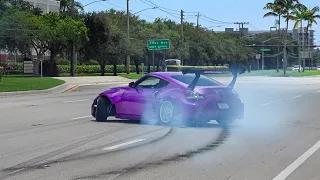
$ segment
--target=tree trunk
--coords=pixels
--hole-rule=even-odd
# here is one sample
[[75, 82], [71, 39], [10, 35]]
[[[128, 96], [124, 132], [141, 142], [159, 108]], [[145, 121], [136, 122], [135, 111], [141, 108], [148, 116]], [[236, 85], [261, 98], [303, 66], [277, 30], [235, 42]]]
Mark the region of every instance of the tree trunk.
[[103, 76], [105, 75], [105, 61], [104, 60], [100, 60], [100, 75]]
[[39, 68], [40, 64], [41, 59], [42, 61], [43, 53], [42, 55], [41, 53], [37, 55], [37, 59], [33, 62], [34, 66], [34, 76], [39, 77], [40, 75], [40, 71], [39, 73], [40, 66]]
[[284, 54], [283, 67], [284, 75], [286, 75], [287, 61], [287, 54], [286, 56], [287, 50], [286, 52], [287, 45], [286, 47], [287, 41], [286, 43], [287, 37], [287, 32], [289, 24], [289, 22], [287, 19], [285, 32], [284, 45]]
[[117, 76], [117, 63], [114, 63], [113, 66], [113, 75], [116, 76]]
[[71, 52], [70, 67], [70, 76], [74, 77], [72, 76], [74, 76], [75, 66], [76, 53], [75, 44], [76, 43], [72, 42], [71, 47]]
[[281, 36], [281, 16], [277, 17], [279, 18], [278, 21], [279, 19], [278, 23], [279, 27], [278, 28], [278, 54], [277, 58], [276, 62], [277, 60], [277, 64], [276, 67], [277, 65], [276, 69], [277, 67], [277, 72], [279, 72], [279, 65], [280, 51], [280, 44], [281, 40], [280, 42]]
[[139, 60], [137, 59], [134, 60], [136, 72], [138, 75], [140, 71], [139, 70]]
[[49, 68], [50, 66], [49, 71], [50, 76], [55, 76], [54, 69], [55, 62], [55, 58], [57, 55], [57, 54], [53, 48], [51, 48], [50, 52], [51, 50], [50, 57], [50, 65]]

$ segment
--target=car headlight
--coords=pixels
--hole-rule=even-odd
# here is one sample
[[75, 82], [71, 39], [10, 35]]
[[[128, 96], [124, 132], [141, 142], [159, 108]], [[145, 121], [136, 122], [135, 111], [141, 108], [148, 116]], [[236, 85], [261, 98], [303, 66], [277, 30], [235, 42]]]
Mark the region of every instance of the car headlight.
[[200, 99], [204, 99], [204, 96], [203, 96], [196, 92], [191, 90], [188, 90], [187, 93], [187, 99], [194, 99], [199, 100]]

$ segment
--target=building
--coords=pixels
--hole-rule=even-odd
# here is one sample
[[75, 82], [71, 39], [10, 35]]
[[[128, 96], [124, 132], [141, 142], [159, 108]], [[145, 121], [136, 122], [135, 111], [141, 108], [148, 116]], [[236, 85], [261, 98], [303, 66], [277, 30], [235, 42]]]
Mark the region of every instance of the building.
[[45, 14], [50, 12], [54, 12], [59, 13], [60, 9], [60, 1], [52, 0], [25, 0], [23, 1], [29, 2], [35, 7], [39, 7], [43, 12]]
[[[308, 33], [306, 27], [300, 27], [300, 28], [292, 30], [288, 30], [287, 34], [293, 38], [293, 39], [297, 41], [299, 45], [301, 45], [305, 44], [305, 46], [314, 46], [315, 44], [315, 31], [313, 30], [308, 30]], [[225, 31], [217, 31], [220, 32], [239, 33], [243, 34], [241, 35], [244, 36], [253, 36], [257, 34], [267, 33], [274, 32], [276, 33], [278, 31], [274, 30], [273, 31], [274, 27], [271, 27], [270, 30], [251, 31], [247, 28], [236, 29], [232, 28], [225, 28]]]
[[[40, 8], [43, 12], [43, 14], [45, 14], [51, 12], [59, 13], [60, 11], [60, 1], [54, 0], [23, 0], [30, 3], [35, 7], [36, 7]], [[0, 50], [0, 62], [6, 62], [9, 60], [15, 60], [17, 56], [21, 56], [20, 52], [15, 55], [10, 55], [4, 50]], [[34, 59], [36, 56], [36, 52], [33, 48], [32, 51], [32, 55]], [[50, 56], [50, 53], [48, 52], [44, 55], [46, 56]]]

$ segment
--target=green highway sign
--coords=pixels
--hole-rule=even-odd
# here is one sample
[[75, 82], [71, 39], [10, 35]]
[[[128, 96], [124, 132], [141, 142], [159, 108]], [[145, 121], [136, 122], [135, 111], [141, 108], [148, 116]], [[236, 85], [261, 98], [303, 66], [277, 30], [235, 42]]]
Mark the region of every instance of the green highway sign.
[[263, 52], [261, 51], [266, 52], [272, 51], [268, 48], [261, 48], [260, 51]]
[[170, 49], [170, 40], [168, 39], [157, 39], [153, 40], [148, 40], [147, 46], [148, 44], [148, 50], [157, 50]]

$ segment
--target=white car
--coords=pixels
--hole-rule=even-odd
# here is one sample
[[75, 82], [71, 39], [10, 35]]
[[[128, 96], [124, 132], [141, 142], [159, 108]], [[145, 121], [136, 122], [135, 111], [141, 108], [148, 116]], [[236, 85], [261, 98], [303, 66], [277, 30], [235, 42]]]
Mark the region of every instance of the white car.
[[292, 71], [298, 71], [299, 69], [302, 70], [302, 67], [298, 65], [296, 65], [292, 67]]
[[320, 66], [317, 66], [317, 70], [320, 70]]

